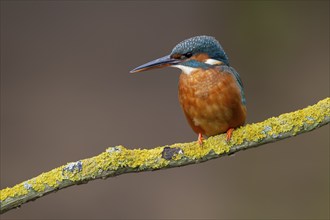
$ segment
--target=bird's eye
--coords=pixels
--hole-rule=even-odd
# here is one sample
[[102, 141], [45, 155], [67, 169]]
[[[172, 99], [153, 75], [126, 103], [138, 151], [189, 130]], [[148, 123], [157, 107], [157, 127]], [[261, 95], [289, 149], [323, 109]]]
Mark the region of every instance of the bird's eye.
[[190, 52], [188, 52], [183, 55], [187, 58], [190, 58], [192, 55], [192, 53]]
[[187, 53], [181, 55], [180, 59], [186, 59], [191, 57], [192, 55], [192, 53], [191, 52], [187, 52]]

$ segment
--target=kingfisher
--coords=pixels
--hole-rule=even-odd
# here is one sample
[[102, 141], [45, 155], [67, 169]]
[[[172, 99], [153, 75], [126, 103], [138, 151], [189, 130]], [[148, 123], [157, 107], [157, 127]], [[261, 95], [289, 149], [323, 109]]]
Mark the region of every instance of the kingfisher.
[[226, 132], [226, 140], [230, 141], [234, 129], [240, 126], [244, 125], [247, 113], [245, 97], [242, 82], [238, 73], [234, 68], [230, 66], [228, 57], [220, 44], [214, 37], [208, 36], [195, 36], [181, 42], [175, 46], [170, 54], [139, 66], [129, 72], [132, 73], [140, 72], [156, 68], [171, 67], [179, 68], [182, 72], [179, 77], [178, 94], [180, 104], [188, 122], [194, 132], [198, 134], [198, 143], [202, 145], [204, 137], [208, 137]]

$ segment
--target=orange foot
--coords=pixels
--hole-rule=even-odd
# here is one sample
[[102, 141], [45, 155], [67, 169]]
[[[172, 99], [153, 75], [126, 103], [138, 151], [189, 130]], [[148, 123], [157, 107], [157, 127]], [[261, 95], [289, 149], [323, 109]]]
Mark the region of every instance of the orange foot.
[[226, 141], [229, 142], [232, 136], [232, 134], [234, 130], [234, 128], [229, 128], [226, 133]]
[[202, 145], [203, 143], [203, 138], [202, 133], [199, 133], [198, 136], [198, 141], [199, 145]]

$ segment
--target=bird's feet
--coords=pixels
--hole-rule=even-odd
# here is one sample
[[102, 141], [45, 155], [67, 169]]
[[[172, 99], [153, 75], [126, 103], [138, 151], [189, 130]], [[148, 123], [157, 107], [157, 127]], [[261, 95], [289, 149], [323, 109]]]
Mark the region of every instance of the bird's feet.
[[199, 133], [198, 136], [198, 142], [201, 147], [203, 144], [203, 137], [202, 133]]
[[226, 141], [229, 142], [231, 140], [232, 134], [234, 130], [234, 128], [229, 128], [226, 133]]

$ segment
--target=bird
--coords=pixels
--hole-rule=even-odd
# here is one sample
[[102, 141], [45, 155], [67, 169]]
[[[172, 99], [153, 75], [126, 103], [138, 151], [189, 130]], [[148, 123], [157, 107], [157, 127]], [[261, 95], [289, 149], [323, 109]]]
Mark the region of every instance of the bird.
[[198, 134], [198, 142], [201, 146], [205, 137], [213, 136], [218, 134], [225, 133], [227, 142], [231, 140], [233, 130], [238, 127], [244, 125], [247, 115], [246, 100], [242, 81], [239, 74], [234, 68], [230, 66], [228, 57], [220, 44], [214, 37], [202, 35], [189, 38], [177, 44], [172, 50], [170, 54], [146, 63], [137, 67], [130, 71], [130, 73], [135, 73], [149, 70], [157, 68], [172, 67], [181, 69], [182, 73], [180, 74], [178, 86], [178, 96], [181, 107], [188, 122], [194, 132]]

